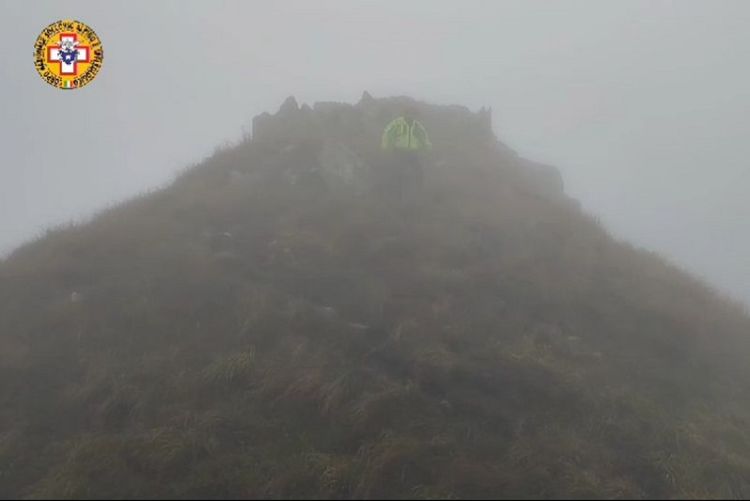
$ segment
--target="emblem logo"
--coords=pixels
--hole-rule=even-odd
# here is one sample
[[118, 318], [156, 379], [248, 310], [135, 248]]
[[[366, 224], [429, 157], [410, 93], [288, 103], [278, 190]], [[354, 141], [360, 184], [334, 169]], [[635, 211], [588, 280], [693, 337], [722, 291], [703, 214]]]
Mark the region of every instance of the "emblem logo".
[[36, 70], [44, 81], [51, 85], [61, 89], [73, 89], [85, 86], [94, 79], [102, 66], [103, 58], [103, 48], [100, 40], [94, 31], [83, 22], [72, 20], [61, 20], [47, 26], [38, 37], [34, 46], [34, 58]]

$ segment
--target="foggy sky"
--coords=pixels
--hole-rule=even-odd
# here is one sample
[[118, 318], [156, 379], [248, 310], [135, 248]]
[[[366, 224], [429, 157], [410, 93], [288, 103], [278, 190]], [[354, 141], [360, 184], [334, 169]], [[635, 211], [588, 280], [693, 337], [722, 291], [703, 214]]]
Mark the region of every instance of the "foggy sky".
[[[750, 305], [750, 87], [750, 1], [684, 1], [439, 2], [433, 1], [354, 2], [40, 1], [0, 1], [4, 43], [0, 44], [0, 256], [52, 225], [83, 218], [97, 210], [169, 181], [175, 173], [209, 155], [217, 145], [236, 140], [255, 114], [276, 110], [285, 97], [294, 94], [301, 103], [328, 100], [356, 102], [365, 88], [377, 97], [402, 93], [437, 103], [493, 107], [496, 135], [523, 156], [560, 167], [569, 194], [577, 198], [618, 237], [659, 252]], [[58, 91], [40, 80], [34, 68], [32, 55], [35, 38], [46, 25], [61, 18], [76, 18], [92, 26], [104, 43], [104, 66], [93, 84], [75, 91]]]

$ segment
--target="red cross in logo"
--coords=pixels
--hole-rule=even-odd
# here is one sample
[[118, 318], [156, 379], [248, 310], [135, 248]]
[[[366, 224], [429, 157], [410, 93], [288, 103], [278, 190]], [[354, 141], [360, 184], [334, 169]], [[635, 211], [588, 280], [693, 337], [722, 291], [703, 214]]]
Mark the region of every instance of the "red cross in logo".
[[[58, 63], [60, 66], [60, 75], [78, 76], [77, 62], [90, 62], [90, 47], [86, 45], [77, 45], [77, 34], [73, 33], [62, 33], [60, 36], [60, 44], [47, 47], [47, 63]], [[73, 47], [78, 51], [76, 56], [71, 62], [65, 62], [60, 54], [64, 47]]]

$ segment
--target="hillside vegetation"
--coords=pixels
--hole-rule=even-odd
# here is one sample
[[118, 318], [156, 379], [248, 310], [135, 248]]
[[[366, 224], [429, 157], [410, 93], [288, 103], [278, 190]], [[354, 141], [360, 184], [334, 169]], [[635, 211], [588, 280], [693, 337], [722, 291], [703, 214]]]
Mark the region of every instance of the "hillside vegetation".
[[[656, 255], [617, 241], [565, 194], [555, 169], [522, 159], [493, 136], [488, 112], [473, 113], [459, 106], [435, 106], [402, 98], [374, 99], [367, 95], [356, 105], [328, 103], [300, 107], [290, 98], [276, 114], [257, 117], [252, 138], [222, 150], [181, 175], [171, 186], [107, 210], [88, 223], [59, 229], [21, 248], [0, 264], [0, 497], [230, 498], [497, 497], [750, 497], [750, 320], [742, 309]], [[426, 186], [405, 196], [394, 196], [390, 160], [379, 149], [380, 130], [407, 103], [418, 107], [436, 148], [425, 156]]]

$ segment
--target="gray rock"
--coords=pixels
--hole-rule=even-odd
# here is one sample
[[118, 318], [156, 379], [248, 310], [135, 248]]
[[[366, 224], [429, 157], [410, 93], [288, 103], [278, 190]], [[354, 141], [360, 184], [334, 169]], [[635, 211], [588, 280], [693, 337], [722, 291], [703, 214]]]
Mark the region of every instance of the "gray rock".
[[370, 105], [375, 104], [375, 100], [369, 92], [365, 90], [362, 95], [360, 100], [358, 104], [361, 106], [366, 106]]
[[294, 96], [289, 96], [282, 104], [279, 110], [278, 115], [282, 116], [289, 115], [298, 111], [299, 111], [299, 106]]
[[318, 156], [318, 162], [321, 174], [326, 182], [334, 185], [339, 184], [362, 187], [366, 182], [367, 166], [363, 160], [355, 153], [345, 145], [340, 143], [327, 142], [321, 150]]
[[564, 193], [564, 186], [562, 176], [557, 168], [544, 164], [523, 159], [521, 162], [521, 171], [524, 178], [533, 192], [541, 195], [553, 197], [561, 197]]

